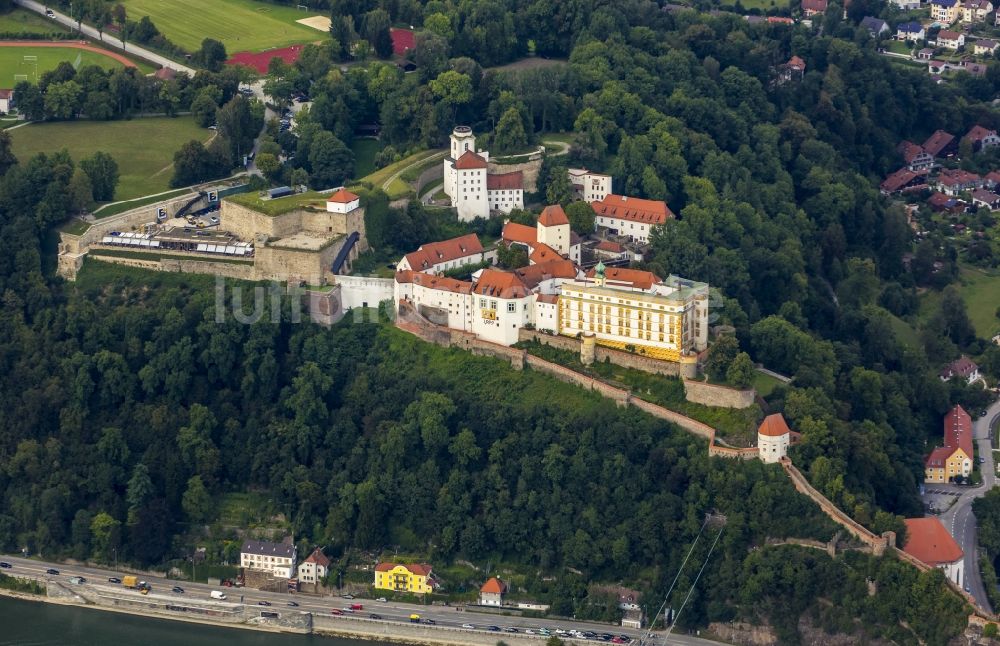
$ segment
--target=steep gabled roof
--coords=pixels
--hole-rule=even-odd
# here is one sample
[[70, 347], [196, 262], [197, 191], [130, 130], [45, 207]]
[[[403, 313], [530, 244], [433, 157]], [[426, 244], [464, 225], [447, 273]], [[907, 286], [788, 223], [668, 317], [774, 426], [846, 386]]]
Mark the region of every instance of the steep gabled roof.
[[481, 253], [483, 252], [483, 248], [476, 234], [472, 233], [460, 237], [442, 241], [424, 244], [416, 251], [409, 253], [405, 257], [411, 269], [418, 271], [425, 271], [440, 263], [444, 263], [464, 257]]
[[540, 215], [537, 223], [545, 227], [564, 225], [569, 225], [569, 220], [560, 204], [546, 206], [543, 210]]
[[474, 286], [473, 293], [504, 299], [513, 299], [527, 297], [531, 291], [515, 273], [492, 269], [485, 269], [481, 274], [479, 280]]
[[341, 187], [328, 198], [327, 202], [344, 203], [349, 203], [359, 199], [359, 196], [348, 191]]
[[761, 423], [758, 429], [758, 434], [770, 437], [779, 437], [791, 433], [790, 429], [781, 413], [774, 413], [766, 417]]
[[506, 584], [502, 581], [495, 577], [492, 577], [486, 581], [481, 588], [481, 593], [502, 594], [506, 592], [507, 588]]
[[537, 243], [537, 228], [513, 222], [509, 222], [504, 225], [501, 236], [503, 240], [509, 243], [516, 242], [533, 246]]
[[924, 150], [932, 155], [936, 156], [954, 141], [954, 136], [942, 130], [938, 130], [927, 139], [922, 146]]
[[323, 552], [320, 548], [316, 548], [305, 560], [304, 563], [315, 563], [323, 567], [329, 567], [331, 561]]
[[907, 531], [907, 541], [903, 549], [906, 553], [931, 566], [954, 563], [963, 558], [964, 554], [961, 548], [952, 537], [938, 518], [934, 517], [926, 518], [909, 518], [904, 520]]
[[590, 203], [597, 215], [612, 218], [630, 221], [661, 225], [675, 216], [664, 201], [650, 200], [613, 194], [608, 194], [603, 200]]
[[541, 281], [556, 278], [575, 279], [578, 274], [577, 268], [573, 262], [569, 260], [558, 258], [514, 270], [516, 275], [527, 288], [534, 289]]
[[488, 164], [485, 159], [471, 150], [467, 151], [456, 160], [454, 167], [459, 170], [482, 169], [488, 168]]

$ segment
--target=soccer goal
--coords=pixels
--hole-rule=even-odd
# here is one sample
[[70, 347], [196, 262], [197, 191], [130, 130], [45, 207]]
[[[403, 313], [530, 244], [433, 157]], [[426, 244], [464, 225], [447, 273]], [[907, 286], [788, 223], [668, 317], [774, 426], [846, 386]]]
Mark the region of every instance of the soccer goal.
[[302, 4], [298, 4], [296, 9], [303, 11], [309, 11], [309, 7], [306, 5]]
[[26, 83], [29, 79], [29, 76], [26, 74], [15, 74], [14, 77], [14, 82], [15, 84], [21, 81], [25, 81]]

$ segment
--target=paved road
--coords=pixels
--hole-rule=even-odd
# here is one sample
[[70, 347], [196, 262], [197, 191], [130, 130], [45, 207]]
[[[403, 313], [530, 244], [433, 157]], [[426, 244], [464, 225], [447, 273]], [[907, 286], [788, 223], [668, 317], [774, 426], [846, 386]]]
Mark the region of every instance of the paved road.
[[961, 491], [958, 500], [945, 512], [939, 518], [964, 552], [964, 573], [965, 579], [963, 583], [981, 607], [988, 611], [992, 610], [983, 585], [978, 562], [977, 533], [976, 520], [972, 510], [972, 501], [981, 496], [996, 485], [996, 473], [990, 433], [991, 427], [995, 431], [1000, 418], [1000, 401], [996, 401], [987, 410], [987, 414], [978, 418], [973, 425], [973, 437], [977, 444], [979, 456], [984, 457], [986, 461], [979, 466], [983, 479], [983, 484], [974, 488], [956, 487], [949, 485], [934, 485], [935, 488]]
[[[118, 38], [106, 33], [102, 35], [93, 27], [83, 24], [80, 29], [84, 35], [107, 44], [164, 67], [169, 67], [179, 72], [186, 72], [190, 75], [194, 76], [195, 70], [134, 44], [124, 43]], [[46, 6], [41, 3], [31, 0], [15, 0], [15, 3], [29, 10], [45, 15]], [[54, 18], [51, 19], [75, 30], [78, 24], [70, 16], [54, 11]]]
[[[182, 598], [190, 600], [210, 599], [210, 590], [222, 590], [227, 594], [229, 602], [242, 603], [249, 606], [257, 606], [259, 601], [266, 601], [272, 604], [270, 610], [276, 612], [287, 611], [291, 600], [298, 604], [295, 610], [327, 615], [335, 608], [343, 610], [353, 603], [363, 604], [363, 610], [344, 614], [367, 619], [373, 613], [380, 616], [381, 620], [407, 622], [411, 614], [417, 613], [424, 619], [432, 619], [438, 626], [455, 628], [467, 623], [479, 630], [487, 631], [487, 626], [496, 626], [502, 629], [515, 629], [520, 633], [545, 627], [554, 633], [556, 629], [587, 631], [627, 635], [634, 640], [645, 632], [610, 625], [586, 622], [529, 619], [459, 610], [455, 607], [435, 606], [392, 602], [382, 603], [368, 599], [347, 600], [343, 598], [259, 591], [246, 588], [227, 588], [147, 576], [138, 576], [152, 586], [152, 595], [165, 598]], [[42, 580], [54, 579], [66, 582], [72, 576], [84, 576], [91, 587], [121, 590], [120, 586], [109, 584], [107, 578], [113, 576], [121, 578], [125, 575], [108, 569], [66, 565], [32, 560], [14, 556], [1, 556], [0, 560], [13, 564], [13, 568], [1, 570], [5, 574]], [[671, 635], [668, 643], [683, 646], [717, 646], [717, 642], [687, 635]], [[170, 592], [175, 585], [180, 585], [186, 591], [182, 594]], [[46, 575], [47, 568], [59, 569], [60, 575]], [[662, 644], [662, 635], [654, 638], [656, 645]]]

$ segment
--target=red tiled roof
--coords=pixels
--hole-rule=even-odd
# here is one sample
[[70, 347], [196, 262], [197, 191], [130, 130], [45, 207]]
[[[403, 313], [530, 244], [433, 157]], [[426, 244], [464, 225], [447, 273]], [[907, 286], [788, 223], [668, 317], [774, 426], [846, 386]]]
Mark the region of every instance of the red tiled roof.
[[959, 38], [960, 34], [957, 32], [949, 30], [942, 30], [938, 32], [938, 39], [951, 40], [955, 40]]
[[395, 277], [395, 282], [400, 283], [410, 283], [427, 288], [466, 294], [471, 293], [473, 286], [471, 282], [460, 281], [456, 279], [440, 276], [422, 273], [418, 271], [408, 270], [397, 271]]
[[969, 132], [963, 138], [963, 140], [968, 140], [974, 142], [982, 141], [986, 136], [996, 135], [996, 131], [985, 128], [977, 124], [971, 128]]
[[400, 564], [389, 562], [383, 562], [376, 565], [376, 571], [383, 572], [391, 571], [398, 566], [402, 566], [412, 573], [419, 576], [429, 576], [432, 570], [432, 566], [425, 564]]
[[976, 189], [972, 194], [972, 198], [989, 204], [993, 204], [1000, 200], [1000, 196], [985, 189]]
[[[645, 290], [649, 289], [655, 284], [662, 282], [660, 278], [648, 271], [614, 267], [605, 269], [605, 279], [610, 282], [628, 283], [637, 288]], [[589, 278], [594, 278], [596, 274], [595, 269], [591, 268], [586, 275]]]
[[561, 259], [562, 255], [558, 253], [555, 249], [543, 243], [536, 243], [532, 252], [529, 257], [529, 261], [534, 264], [537, 264], [548, 261]]
[[770, 437], [778, 437], [791, 433], [790, 429], [781, 413], [777, 413], [766, 416], [758, 428], [758, 434]]
[[11, 98], [13, 94], [13, 90], [11, 89], [0, 89], [0, 99], [7, 99]]
[[502, 594], [506, 592], [507, 587], [505, 583], [495, 577], [491, 577], [481, 588], [481, 592], [483, 593]]
[[968, 413], [960, 406], [956, 405], [944, 418], [944, 431], [943, 446], [933, 450], [925, 462], [926, 467], [940, 467], [959, 448], [971, 459], [973, 455], [972, 420]]
[[962, 550], [946, 529], [940, 520], [934, 516], [926, 518], [909, 518], [904, 520], [907, 531], [907, 541], [903, 549], [908, 554], [929, 565], [934, 566], [953, 563], [963, 558], [964, 554]]
[[937, 156], [943, 150], [953, 142], [954, 136], [942, 130], [938, 130], [929, 137], [924, 143], [922, 147], [933, 156]]
[[345, 203], [349, 203], [359, 199], [359, 196], [352, 193], [342, 188], [340, 188], [328, 198], [327, 202]]
[[488, 164], [485, 159], [471, 150], [466, 152], [457, 159], [454, 165], [455, 168], [461, 170], [480, 169], [484, 169], [488, 168]]
[[922, 147], [909, 141], [904, 140], [897, 145], [897, 150], [901, 155], [906, 163], [910, 163], [919, 155], [925, 152]]
[[537, 233], [536, 228], [513, 222], [509, 222], [504, 225], [501, 236], [504, 241], [508, 242], [517, 242], [534, 246], [537, 242]]
[[329, 567], [331, 560], [324, 554], [320, 548], [316, 548], [304, 562], [307, 563], [315, 563], [324, 567]]
[[981, 180], [980, 175], [959, 169], [946, 169], [939, 174], [938, 183], [948, 186], [971, 184]]
[[411, 269], [418, 271], [424, 271], [430, 269], [436, 264], [448, 262], [460, 258], [481, 253], [483, 248], [476, 234], [471, 233], [460, 237], [442, 241], [430, 243], [423, 245], [416, 251], [409, 253], [405, 257]]
[[173, 68], [167, 67], [162, 67], [153, 74], [157, 79], [166, 80], [171, 80], [176, 78], [176, 72]]
[[616, 253], [620, 253], [624, 251], [624, 247], [618, 243], [612, 241], [606, 240], [602, 240], [594, 246], [595, 251], [596, 250], [611, 252]]
[[663, 224], [669, 219], [675, 218], [665, 202], [661, 201], [643, 199], [612, 194], [608, 194], [603, 200], [591, 203], [596, 215], [623, 220], [656, 224]]
[[529, 289], [533, 289], [544, 280], [556, 278], [575, 279], [578, 274], [577, 268], [572, 261], [558, 258], [513, 270], [523, 284]]
[[523, 171], [514, 171], [514, 172], [499, 174], [487, 174], [487, 190], [506, 190], [523, 189]]
[[880, 189], [887, 192], [895, 192], [908, 185], [915, 179], [923, 174], [903, 168], [891, 174], [880, 184]]
[[569, 220], [560, 204], [546, 206], [539, 216], [538, 223], [546, 227], [564, 225], [569, 225]]
[[494, 269], [484, 269], [472, 292], [481, 295], [486, 295], [504, 299], [522, 298], [530, 294], [529, 289], [515, 273], [502, 271]]
[[540, 293], [536, 295], [536, 302], [551, 304], [556, 304], [558, 301], [558, 295], [552, 294], [544, 294]]
[[[966, 356], [963, 356], [947, 365], [942, 372], [942, 376], [949, 374], [963, 377], [967, 377], [979, 369], [978, 365]], [[962, 412], [967, 415], [964, 410]], [[960, 409], [962, 407], [955, 407]]]
[[990, 172], [983, 178], [986, 180], [991, 182], [995, 184], [1000, 182], [1000, 171], [995, 170]]
[[801, 0], [801, 8], [804, 10], [820, 12], [821, 13], [826, 11], [828, 4], [827, 0]]
[[790, 67], [799, 70], [804, 70], [806, 66], [804, 60], [796, 55], [793, 55], [786, 64]]

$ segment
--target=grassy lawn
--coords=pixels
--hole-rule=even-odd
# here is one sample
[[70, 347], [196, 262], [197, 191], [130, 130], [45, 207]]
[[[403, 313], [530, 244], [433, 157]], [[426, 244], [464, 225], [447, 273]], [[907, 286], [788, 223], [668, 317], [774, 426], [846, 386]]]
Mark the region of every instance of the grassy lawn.
[[372, 186], [380, 188], [390, 177], [401, 170], [421, 161], [427, 157], [441, 151], [430, 150], [426, 150], [414, 154], [394, 163], [373, 172], [366, 176], [362, 177], [360, 181], [366, 182], [370, 182]]
[[783, 382], [769, 375], [755, 371], [752, 386], [756, 390], [760, 397], [765, 398], [769, 396], [777, 386], [783, 385]]
[[123, 201], [115, 203], [110, 203], [98, 209], [94, 212], [94, 216], [99, 219], [122, 213], [131, 209], [170, 199], [192, 192], [187, 188], [169, 192], [165, 194], [149, 196], [133, 200]]
[[211, 137], [209, 132], [197, 126], [191, 117], [173, 118], [145, 118], [122, 121], [95, 122], [85, 121], [32, 124], [12, 131], [14, 154], [23, 161], [40, 152], [51, 153], [66, 148], [75, 160], [83, 159], [98, 151], [106, 152], [116, 158], [121, 178], [114, 198], [127, 200], [168, 190], [173, 171], [171, 167], [174, 153], [186, 142], [193, 139], [205, 142]]
[[16, 8], [6, 13], [0, 13], [0, 33], [30, 33], [34, 34], [66, 32], [67, 28], [52, 20], [46, 19], [37, 13], [20, 8]]
[[383, 143], [376, 139], [360, 138], [354, 140], [351, 148], [355, 156], [355, 177], [363, 177], [372, 173], [376, 170], [375, 163], [375, 156], [384, 147]]
[[[978, 336], [988, 338], [1000, 331], [1000, 323], [994, 315], [1000, 303], [1000, 273], [991, 273], [963, 265], [961, 271], [961, 282], [956, 284], [965, 302], [969, 316], [976, 330]], [[929, 290], [921, 296], [919, 315], [922, 320], [927, 320], [937, 311], [940, 305], [941, 296], [939, 292]]]
[[911, 53], [912, 49], [906, 42], [897, 40], [889, 40], [882, 43], [886, 50], [895, 53], [907, 55]]
[[58, 231], [74, 235], [80, 235], [87, 231], [90, 227], [90, 223], [77, 218], [73, 218], [59, 227]]
[[905, 345], [912, 348], [917, 348], [921, 346], [917, 333], [910, 324], [896, 316], [891, 314], [888, 314], [890, 324], [898, 340]]
[[[54, 69], [63, 61], [68, 61], [78, 68], [88, 65], [97, 65], [105, 69], [121, 68], [122, 64], [110, 57], [94, 52], [66, 47], [26, 47], [0, 47], [0, 87], [13, 87], [15, 83], [15, 75], [27, 75], [29, 81], [35, 82], [44, 72]], [[23, 62], [26, 56], [37, 56], [37, 64]]]
[[259, 51], [291, 45], [326, 40], [329, 34], [295, 22], [300, 19], [324, 14], [322, 11], [300, 11], [291, 6], [284, 6], [251, 0], [123, 0], [130, 20], [138, 20], [147, 14], [162, 33], [175, 44], [191, 52], [200, 48], [203, 39], [210, 37], [222, 42], [230, 54], [243, 51]]
[[260, 198], [258, 192], [250, 192], [230, 196], [225, 198], [239, 204], [269, 215], [274, 216], [283, 214], [309, 204], [319, 204], [321, 208], [325, 209], [326, 196], [314, 191], [308, 191], [302, 193], [281, 198], [264, 200]]
[[206, 262], [218, 262], [243, 265], [254, 263], [252, 259], [240, 259], [213, 254], [205, 254], [205, 258], [195, 257], [189, 255], [153, 252], [135, 251], [116, 249], [92, 249], [89, 254], [98, 259], [102, 257], [109, 257], [155, 261], [163, 259], [194, 260], [202, 260]]

